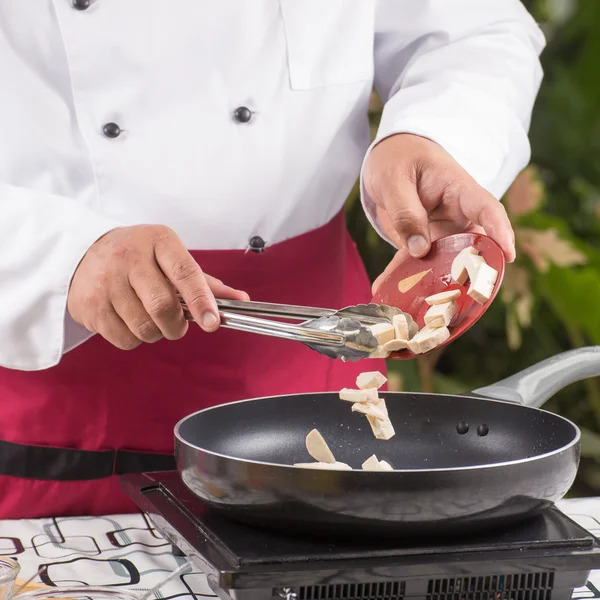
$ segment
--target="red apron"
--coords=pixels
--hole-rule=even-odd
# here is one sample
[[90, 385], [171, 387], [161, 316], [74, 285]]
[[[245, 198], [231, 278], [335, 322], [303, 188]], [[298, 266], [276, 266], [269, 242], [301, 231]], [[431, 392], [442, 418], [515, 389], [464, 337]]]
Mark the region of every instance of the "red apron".
[[[59, 365], [46, 371], [28, 372], [0, 369], [0, 519], [27, 518], [66, 515], [93, 515], [123, 513], [137, 510], [119, 489], [118, 474], [173, 468], [173, 428], [178, 420], [199, 409], [245, 398], [314, 391], [333, 391], [352, 386], [358, 373], [367, 369], [385, 371], [384, 361], [345, 363], [322, 356], [296, 342], [223, 329], [211, 334], [204, 333], [193, 323], [183, 340], [143, 345], [130, 352], [119, 351], [98, 336], [65, 355]], [[245, 290], [256, 300], [337, 308], [370, 300], [370, 285], [360, 257], [347, 232], [342, 212], [324, 227], [268, 248], [262, 253], [235, 251], [200, 251], [192, 253], [204, 270], [234, 287]]]

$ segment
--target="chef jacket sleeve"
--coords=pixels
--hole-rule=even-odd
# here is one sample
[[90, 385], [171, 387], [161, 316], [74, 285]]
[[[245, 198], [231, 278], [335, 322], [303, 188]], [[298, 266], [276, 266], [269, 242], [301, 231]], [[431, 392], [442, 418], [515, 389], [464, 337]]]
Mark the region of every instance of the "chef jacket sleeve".
[[[543, 76], [539, 57], [545, 45], [544, 36], [534, 20], [519, 0], [378, 0], [374, 46], [376, 90], [384, 102], [384, 109], [377, 135], [365, 158], [376, 143], [393, 134], [410, 133], [430, 139], [440, 145], [482, 186], [499, 199], [530, 159], [528, 132], [532, 109]], [[376, 216], [375, 205], [364, 189], [361, 170], [361, 198], [368, 218], [383, 238], [390, 242]]]
[[92, 334], [72, 320], [66, 309], [70, 281], [80, 261], [91, 245], [103, 235], [121, 224], [88, 208], [80, 202], [68, 198], [0, 183], [0, 366], [27, 371], [44, 369], [56, 365], [64, 353], [88, 339]]

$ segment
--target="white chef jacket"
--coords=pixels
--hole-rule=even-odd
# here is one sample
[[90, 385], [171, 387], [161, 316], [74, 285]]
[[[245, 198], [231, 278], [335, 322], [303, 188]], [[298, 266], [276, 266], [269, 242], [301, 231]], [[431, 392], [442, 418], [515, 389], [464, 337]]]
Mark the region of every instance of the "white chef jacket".
[[[436, 140], [481, 184], [499, 198], [529, 159], [528, 130], [531, 111], [542, 76], [538, 58], [545, 42], [539, 28], [518, 0], [94, 0], [0, 0], [0, 366], [33, 371], [58, 364], [62, 354], [91, 335], [71, 320], [66, 311], [68, 288], [75, 269], [88, 248], [102, 235], [118, 226], [148, 223], [169, 225], [190, 249], [246, 249], [251, 236], [259, 235], [268, 246], [316, 228], [330, 220], [341, 208], [360, 171], [370, 143], [367, 109], [373, 83], [386, 104], [377, 139], [399, 132], [410, 132]], [[122, 133], [114, 139], [103, 134], [105, 123], [117, 123]], [[371, 200], [363, 192], [363, 202], [371, 222], [378, 227]], [[239, 106], [251, 110], [251, 120], [242, 123], [234, 117]]]

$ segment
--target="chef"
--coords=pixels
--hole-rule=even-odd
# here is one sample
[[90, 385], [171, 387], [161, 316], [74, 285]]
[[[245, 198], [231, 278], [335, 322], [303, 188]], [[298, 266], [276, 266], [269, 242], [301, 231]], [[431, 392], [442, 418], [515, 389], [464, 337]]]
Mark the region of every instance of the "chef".
[[[212, 0], [1, 0], [0, 13], [0, 518], [127, 512], [134, 508], [117, 487], [119, 473], [173, 469], [172, 428], [181, 417], [210, 405], [256, 396], [337, 389], [349, 385], [365, 367], [384, 370], [379, 361], [353, 365], [331, 360], [293, 342], [219, 328], [215, 297], [337, 307], [370, 301], [370, 283], [344, 224], [343, 203], [360, 173], [362, 203], [371, 224], [404, 255], [425, 256], [432, 240], [451, 232], [483, 230], [500, 244], [508, 261], [514, 258], [514, 237], [505, 212], [498, 200], [530, 157], [527, 134], [532, 107], [541, 79], [542, 34], [519, 0]], [[367, 109], [373, 84], [386, 105], [376, 138], [371, 145]], [[185, 322], [176, 292], [186, 300], [196, 322]]]

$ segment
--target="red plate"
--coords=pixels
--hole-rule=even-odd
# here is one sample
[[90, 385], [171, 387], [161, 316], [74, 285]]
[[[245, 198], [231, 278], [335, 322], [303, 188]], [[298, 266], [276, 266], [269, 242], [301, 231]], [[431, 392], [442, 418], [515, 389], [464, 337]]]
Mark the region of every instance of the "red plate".
[[[444, 237], [434, 242], [428, 255], [421, 259], [409, 257], [386, 278], [373, 298], [374, 303], [396, 307], [412, 315], [421, 330], [424, 325], [424, 314], [429, 308], [424, 299], [429, 296], [444, 291], [462, 289], [462, 294], [457, 300], [458, 310], [449, 326], [451, 334], [448, 340], [438, 346], [433, 351], [447, 345], [463, 334], [479, 320], [494, 300], [502, 283], [505, 267], [505, 256], [497, 243], [485, 235], [473, 233], [463, 233]], [[466, 294], [470, 284], [469, 279], [463, 286], [453, 281], [450, 274], [452, 262], [461, 250], [470, 246], [475, 247], [488, 265], [498, 271], [498, 277], [491, 298], [482, 306]], [[398, 283], [410, 276], [430, 270], [412, 289], [403, 293], [398, 290]], [[416, 355], [407, 349], [391, 353], [389, 358], [399, 360], [410, 359], [426, 355], [427, 353]]]

